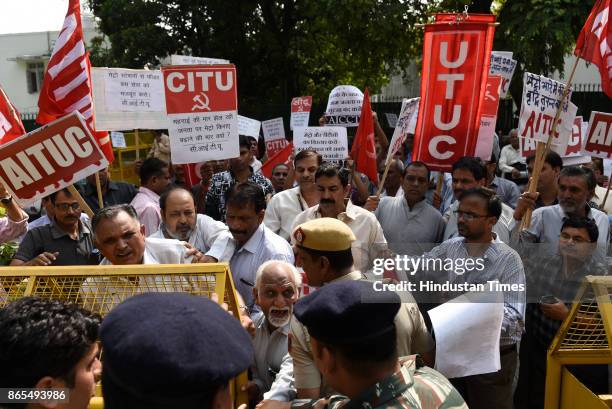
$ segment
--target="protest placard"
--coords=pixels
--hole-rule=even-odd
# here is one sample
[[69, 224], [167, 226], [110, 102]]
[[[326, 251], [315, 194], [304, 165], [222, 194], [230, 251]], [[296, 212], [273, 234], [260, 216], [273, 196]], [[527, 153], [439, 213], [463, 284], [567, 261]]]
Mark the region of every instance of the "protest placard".
[[257, 120], [242, 116], [238, 114], [238, 131], [240, 135], [251, 136], [259, 140], [259, 135], [261, 126], [261, 122]]
[[231, 62], [225, 59], [211, 58], [190, 56], [180, 55], [171, 55], [171, 65], [211, 65], [228, 64]]
[[363, 100], [363, 94], [357, 87], [350, 85], [341, 85], [335, 87], [329, 94], [328, 102], [325, 115], [327, 121], [327, 125], [332, 125], [348, 127], [357, 127], [359, 123], [359, 119]]
[[397, 123], [398, 119], [398, 115], [394, 113], [385, 113], [386, 118], [390, 128], [396, 128]]
[[313, 149], [323, 156], [323, 160], [330, 161], [338, 161], [345, 160], [348, 156], [348, 144], [346, 128], [335, 126], [327, 126], [323, 127], [314, 127], [298, 128], [294, 129], [294, 145], [296, 154], [301, 151], [307, 149]]
[[262, 122], [262, 128], [268, 157], [271, 157], [287, 146], [288, 142], [285, 137], [283, 118], [281, 117], [268, 120]]
[[172, 162], [176, 164], [195, 163], [213, 159], [218, 160], [239, 157], [236, 72], [234, 65], [195, 65], [193, 66], [166, 67], [162, 69], [164, 80], [167, 113], [169, 118], [169, 131]]
[[92, 82], [92, 89], [95, 123], [95, 128], [99, 130], [118, 131], [128, 129], [164, 129], [168, 127], [165, 105], [162, 74], [160, 70], [137, 70], [117, 68], [92, 68], [91, 72]]
[[308, 125], [309, 117], [312, 106], [312, 96], [304, 96], [302, 97], [296, 97], [292, 99], [291, 106], [290, 126], [290, 130], [292, 130], [296, 127], [307, 127]]
[[[524, 76], [524, 84], [521, 109], [519, 118], [518, 133], [520, 137], [532, 139], [546, 143], [553, 127], [553, 123], [564, 89], [564, 84], [542, 76], [526, 72]], [[570, 137], [577, 110], [576, 106], [570, 102], [571, 96], [571, 90], [562, 107], [558, 125], [556, 129], [556, 133], [552, 135], [552, 143], [561, 146], [566, 146]]]
[[423, 162], [433, 170], [448, 172], [459, 158], [474, 155], [481, 118], [481, 105], [484, 99], [492, 42], [494, 31], [494, 15], [478, 15], [470, 16], [470, 24], [449, 24], [443, 12], [441, 16], [436, 13], [436, 23], [425, 25], [421, 82], [421, 100], [414, 141], [413, 159]]
[[502, 77], [498, 75], [489, 75], [487, 79], [485, 94], [482, 106], [480, 125], [476, 147], [474, 156], [479, 157], [486, 161], [490, 160], [493, 148], [497, 115]]
[[126, 148], [126, 143], [125, 136], [123, 132], [113, 131], [110, 133], [111, 137], [111, 141], [113, 148]]
[[48, 124], [6, 144], [0, 145], [0, 181], [21, 206], [26, 206], [40, 199], [64, 188], [108, 166], [108, 162], [100, 149], [96, 140], [91, 134], [81, 114], [76, 112]]
[[582, 132], [582, 116], [576, 116], [572, 127], [572, 131], [567, 143], [565, 152], [563, 156], [566, 157], [573, 157], [582, 156], [583, 135]]
[[606, 159], [612, 159], [612, 114], [596, 111], [592, 111], [590, 117], [586, 140], [584, 148], [584, 152], [589, 155]]
[[511, 80], [517, 64], [516, 60], [512, 59], [513, 54], [512, 52], [496, 51], [492, 51], [490, 61], [490, 68], [489, 75], [497, 75], [501, 76], [500, 98], [505, 99], [509, 91]]
[[416, 125], [416, 116], [418, 116], [418, 110], [420, 98], [412, 98], [410, 99], [403, 99], [400, 114], [391, 140], [389, 144], [389, 148], [385, 163], [387, 163], [400, 148], [409, 134], [414, 132], [414, 126], [411, 130], [411, 125]]

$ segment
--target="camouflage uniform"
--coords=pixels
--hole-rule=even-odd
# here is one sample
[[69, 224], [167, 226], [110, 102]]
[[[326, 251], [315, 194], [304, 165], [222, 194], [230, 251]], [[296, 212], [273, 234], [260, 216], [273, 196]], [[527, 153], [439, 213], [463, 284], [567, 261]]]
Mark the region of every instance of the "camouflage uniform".
[[422, 365], [417, 355], [413, 355], [406, 357], [400, 358], [400, 371], [367, 389], [354, 399], [349, 399], [341, 395], [334, 395], [329, 398], [325, 409], [374, 409], [385, 408], [396, 409], [409, 408], [432, 409], [467, 409], [468, 407], [459, 393], [444, 376], [431, 368]]

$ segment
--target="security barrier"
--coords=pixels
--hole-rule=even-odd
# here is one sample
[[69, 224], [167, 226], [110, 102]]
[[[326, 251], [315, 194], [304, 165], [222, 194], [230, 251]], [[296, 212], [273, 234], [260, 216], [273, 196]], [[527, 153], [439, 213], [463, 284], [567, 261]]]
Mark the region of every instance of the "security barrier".
[[568, 316], [561, 326], [548, 351], [545, 403], [545, 409], [567, 409], [571, 408], [592, 409], [600, 408], [607, 409], [612, 406], [612, 397], [608, 395], [597, 396], [571, 374], [565, 365], [583, 365], [606, 364], [612, 363], [612, 277], [604, 276], [587, 276], [577, 294], [576, 300]]
[[[210, 298], [211, 294], [217, 294], [220, 303], [227, 303], [228, 309], [235, 317], [239, 317], [239, 311], [235, 289], [228, 263], [205, 264], [161, 265], [99, 266], [26, 267], [0, 267], [0, 309], [9, 302], [25, 296], [36, 296], [61, 300], [74, 303], [103, 316], [107, 314], [113, 307], [131, 296], [148, 292], [182, 292]], [[247, 403], [247, 394], [240, 389], [248, 382], [247, 373], [242, 373], [230, 383], [232, 394], [237, 404]], [[103, 409], [102, 399], [99, 395], [90, 401], [90, 409]]]

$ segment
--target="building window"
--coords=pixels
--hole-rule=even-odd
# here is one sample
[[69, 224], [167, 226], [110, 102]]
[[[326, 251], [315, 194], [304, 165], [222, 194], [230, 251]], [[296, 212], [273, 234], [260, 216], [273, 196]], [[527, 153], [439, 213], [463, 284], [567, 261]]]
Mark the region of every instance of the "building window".
[[27, 63], [26, 73], [28, 93], [32, 94], [40, 92], [42, 85], [44, 77], [44, 63], [40, 62], [40, 63]]

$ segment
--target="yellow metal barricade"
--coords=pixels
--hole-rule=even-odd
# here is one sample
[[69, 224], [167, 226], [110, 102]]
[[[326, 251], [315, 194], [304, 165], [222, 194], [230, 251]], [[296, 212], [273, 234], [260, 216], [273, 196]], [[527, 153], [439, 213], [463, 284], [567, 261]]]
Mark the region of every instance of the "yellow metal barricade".
[[[36, 296], [61, 300], [74, 303], [103, 316], [107, 314], [115, 305], [132, 296], [148, 292], [182, 292], [210, 298], [213, 293], [218, 295], [219, 302], [227, 302], [229, 310], [235, 317], [239, 317], [236, 293], [228, 263], [205, 264], [159, 265], [103, 266], [22, 267], [0, 267], [0, 308], [12, 301], [25, 296]], [[241, 391], [241, 387], [248, 382], [247, 373], [242, 373], [230, 383], [236, 404], [248, 403], [246, 393]], [[90, 409], [103, 409], [102, 400], [99, 396], [91, 399]]]
[[609, 395], [597, 396], [575, 378], [565, 366], [570, 365], [583, 365], [606, 364], [612, 363], [612, 277], [602, 276], [587, 276], [578, 293], [574, 304], [568, 316], [561, 326], [548, 351], [545, 403], [545, 409], [584, 409], [609, 408]]

